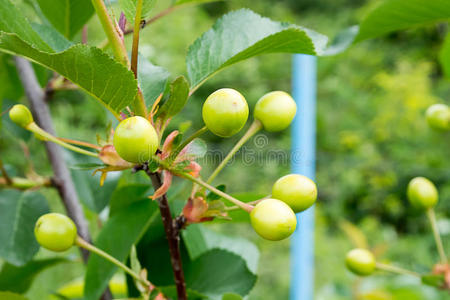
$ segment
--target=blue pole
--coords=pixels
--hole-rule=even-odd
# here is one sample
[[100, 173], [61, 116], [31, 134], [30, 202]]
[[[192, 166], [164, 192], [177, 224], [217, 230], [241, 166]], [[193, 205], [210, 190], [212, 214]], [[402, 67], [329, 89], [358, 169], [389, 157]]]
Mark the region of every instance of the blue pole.
[[[293, 173], [302, 174], [313, 180], [315, 179], [315, 160], [316, 128], [316, 66], [317, 60], [315, 56], [297, 54], [293, 56], [292, 91], [293, 97], [297, 104], [297, 113], [292, 126], [292, 140], [291, 165]], [[312, 300], [314, 289], [314, 206], [297, 215], [298, 224], [291, 240], [291, 273], [290, 300]]]

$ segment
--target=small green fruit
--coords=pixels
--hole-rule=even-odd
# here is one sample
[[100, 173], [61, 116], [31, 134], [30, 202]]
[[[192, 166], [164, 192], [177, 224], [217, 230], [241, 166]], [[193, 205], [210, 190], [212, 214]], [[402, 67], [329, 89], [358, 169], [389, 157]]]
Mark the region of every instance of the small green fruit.
[[259, 99], [255, 107], [254, 114], [255, 119], [258, 119], [263, 125], [264, 129], [270, 132], [274, 132], [283, 130], [289, 126], [296, 114], [297, 107], [295, 102], [290, 95], [284, 92], [280, 91], [274, 91], [265, 95]]
[[116, 128], [114, 133], [113, 142], [115, 149], [121, 158], [129, 162], [136, 163], [142, 163], [148, 161], [157, 150], [159, 143], [157, 134], [154, 128], [148, 120], [139, 116], [134, 116], [121, 121]]
[[347, 255], [345, 261], [347, 268], [352, 272], [358, 275], [362, 276], [366, 276], [371, 274], [375, 271], [376, 267], [376, 263], [374, 255], [369, 251], [365, 249], [361, 249], [357, 248], [350, 251]]
[[13, 106], [9, 112], [9, 116], [12, 121], [18, 125], [24, 128], [34, 121], [31, 113], [29, 109], [24, 105], [20, 104], [17, 104]]
[[250, 214], [250, 218], [252, 226], [258, 235], [268, 240], [276, 241], [284, 239], [290, 236], [295, 230], [297, 222], [295, 214], [289, 206], [280, 200], [274, 199], [264, 199], [253, 208]]
[[77, 231], [76, 227], [74, 223], [71, 219], [64, 215], [57, 213], [49, 213], [40, 217], [36, 223], [34, 231], [36, 239], [41, 246], [47, 249], [57, 252], [61, 252], [67, 250], [73, 246], [77, 235]]
[[429, 179], [422, 177], [416, 177], [411, 180], [408, 185], [407, 190], [407, 195], [409, 200], [411, 204], [417, 207], [426, 209], [435, 206], [438, 201], [438, 192], [435, 186]]
[[247, 121], [249, 112], [248, 105], [244, 97], [236, 90], [228, 88], [223, 88], [214, 92], [208, 97], [203, 105], [202, 112], [203, 119], [208, 129], [216, 135], [223, 137], [229, 137], [239, 132], [243, 127]]
[[312, 180], [305, 176], [297, 174], [289, 174], [278, 179], [275, 183], [272, 188], [272, 197], [280, 200], [284, 202], [289, 205], [294, 212], [297, 213], [305, 210], [314, 204], [317, 198], [317, 189], [316, 185]]
[[441, 130], [450, 130], [450, 109], [447, 105], [443, 104], [434, 104], [429, 107], [426, 112], [426, 119], [430, 127], [434, 129]]

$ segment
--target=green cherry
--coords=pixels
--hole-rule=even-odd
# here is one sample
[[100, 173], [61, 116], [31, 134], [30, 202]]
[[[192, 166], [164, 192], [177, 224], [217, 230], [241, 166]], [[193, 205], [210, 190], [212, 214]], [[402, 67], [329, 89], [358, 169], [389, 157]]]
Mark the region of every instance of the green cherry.
[[370, 251], [363, 249], [358, 248], [350, 251], [348, 253], [345, 260], [346, 265], [349, 270], [357, 275], [364, 276], [370, 275], [375, 271], [376, 267], [376, 263], [374, 255]]
[[12, 121], [18, 125], [24, 128], [34, 121], [31, 113], [29, 109], [24, 105], [20, 104], [17, 104], [13, 106], [9, 112], [9, 116]]
[[284, 202], [290, 206], [295, 213], [298, 213], [305, 210], [314, 204], [317, 198], [317, 189], [316, 185], [312, 180], [305, 176], [297, 174], [289, 174], [278, 179], [274, 184], [272, 188], [272, 197], [280, 200]]
[[276, 241], [284, 239], [290, 236], [295, 230], [297, 222], [295, 214], [287, 204], [277, 199], [264, 199], [253, 208], [250, 214], [250, 218], [252, 226], [257, 234], [267, 240]]
[[147, 161], [151, 158], [158, 148], [159, 142], [157, 134], [154, 128], [148, 120], [139, 116], [135, 116], [122, 120], [116, 128], [114, 133], [113, 142], [115, 149], [121, 158], [132, 163], [142, 163]]
[[77, 231], [76, 227], [74, 223], [71, 219], [64, 215], [57, 213], [49, 213], [42, 216], [37, 220], [34, 231], [36, 239], [41, 246], [47, 249], [57, 252], [61, 252], [67, 250], [73, 246], [77, 235]]
[[228, 88], [223, 88], [214, 92], [208, 97], [203, 105], [202, 112], [203, 119], [208, 129], [213, 133], [221, 137], [229, 137], [239, 132], [245, 124], [248, 118], [249, 110], [248, 105], [244, 97], [236, 90]]
[[434, 104], [429, 107], [426, 112], [426, 119], [430, 127], [437, 130], [450, 130], [450, 107], [444, 104]]
[[293, 119], [296, 113], [297, 107], [295, 102], [290, 95], [284, 92], [280, 91], [274, 91], [265, 95], [259, 99], [255, 107], [254, 114], [255, 119], [257, 119], [262, 123], [265, 130], [270, 132], [274, 132], [283, 130], [289, 126]]
[[430, 208], [435, 206], [438, 201], [438, 192], [434, 184], [429, 179], [422, 177], [416, 177], [411, 180], [408, 185], [407, 190], [407, 195], [409, 200], [411, 204], [419, 208], [423, 208], [425, 209]]

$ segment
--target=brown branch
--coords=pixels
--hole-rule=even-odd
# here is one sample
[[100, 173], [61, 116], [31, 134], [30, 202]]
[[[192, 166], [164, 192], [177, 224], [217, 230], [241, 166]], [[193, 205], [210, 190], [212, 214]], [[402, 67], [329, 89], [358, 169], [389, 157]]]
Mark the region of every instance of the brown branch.
[[[178, 300], [187, 300], [186, 285], [182, 266], [182, 262], [180, 250], [180, 230], [183, 226], [183, 220], [173, 219], [170, 209], [166, 194], [163, 195], [163, 196], [157, 199], [159, 206], [160, 212], [169, 246], [169, 250], [171, 258], [172, 269], [174, 274], [174, 279], [177, 291]], [[143, 165], [143, 170], [147, 173], [151, 180], [155, 190], [162, 186], [162, 182], [160, 173], [151, 173], [145, 165]]]
[[[68, 168], [64, 160], [62, 152], [58, 145], [50, 142], [45, 142], [46, 151], [54, 173], [53, 184], [57, 189], [65, 207], [68, 215], [76, 225], [80, 236], [87, 241], [91, 241], [90, 235], [88, 229], [88, 225], [78, 198], [75, 187]], [[15, 57], [15, 61], [19, 77], [21, 81], [32, 110], [35, 120], [39, 126], [49, 133], [54, 134], [55, 132], [49, 109], [45, 102], [45, 94], [38, 82], [34, 71], [30, 62], [20, 57]], [[87, 250], [81, 249], [83, 261], [87, 262], [89, 254]], [[113, 299], [108, 289], [101, 298], [103, 299]]]

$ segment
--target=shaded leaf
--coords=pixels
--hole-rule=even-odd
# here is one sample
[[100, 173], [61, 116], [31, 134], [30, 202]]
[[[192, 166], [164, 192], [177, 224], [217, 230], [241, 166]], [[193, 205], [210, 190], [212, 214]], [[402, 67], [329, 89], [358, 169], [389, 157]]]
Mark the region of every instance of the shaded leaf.
[[436, 287], [442, 287], [445, 283], [445, 279], [443, 274], [429, 274], [421, 276], [421, 280], [424, 284]]
[[426, 25], [433, 22], [446, 21], [450, 18], [450, 1], [446, 0], [430, 0], [426, 1], [420, 0], [391, 0], [384, 1], [366, 16], [365, 19], [361, 22], [359, 32], [355, 40], [355, 42], [379, 36], [398, 30], [406, 29], [417, 26]]
[[259, 251], [253, 243], [243, 238], [236, 236], [230, 236], [218, 233], [209, 229], [204, 225], [198, 224], [194, 224], [189, 226], [181, 233], [188, 252], [191, 258], [195, 259], [207, 252], [213, 249], [220, 249], [228, 251], [240, 256], [244, 259], [246, 264], [250, 271], [256, 273], [259, 256]]
[[0, 32], [14, 33], [21, 37], [22, 40], [39, 50], [52, 52], [52, 50], [32, 28], [21, 12], [8, 0], [0, 0]]
[[62, 34], [55, 30], [53, 26], [34, 23], [31, 24], [32, 27], [47, 44], [54, 50], [58, 52], [63, 51], [67, 49], [73, 45], [73, 43], [72, 43], [65, 38]]
[[41, 11], [49, 22], [62, 34], [70, 39], [77, 33], [78, 33], [83, 26], [95, 12], [90, 0], [66, 0], [62, 1], [46, 0], [36, 0], [40, 7]]
[[160, 94], [164, 92], [167, 81], [170, 74], [165, 68], [153, 65], [153, 64], [143, 57], [139, 55], [138, 62], [138, 80], [147, 106], [150, 106]]
[[137, 83], [132, 72], [122, 65], [114, 60], [98, 48], [80, 44], [73, 46], [62, 52], [52, 54], [40, 51], [28, 44], [16, 35], [12, 34], [2, 33], [0, 36], [0, 50], [25, 57], [46, 67], [57, 72], [71, 81], [90, 94], [118, 117], [118, 113], [127, 106], [131, 104], [137, 92]]
[[144, 184], [134, 183], [136, 184], [131, 184], [119, 187], [113, 191], [110, 201], [110, 217], [117, 213], [119, 213], [128, 206], [136, 202], [145, 200], [149, 202], [148, 197], [151, 193], [152, 188], [148, 185], [150, 183]]
[[39, 192], [20, 192], [15, 190], [5, 189], [0, 191], [0, 256], [10, 263], [16, 265], [22, 265], [31, 260], [34, 255], [39, 249], [39, 245], [35, 239], [34, 234], [34, 229], [35, 223], [39, 217], [49, 211], [48, 205], [46, 199]]
[[35, 260], [31, 261], [24, 265], [20, 267], [15, 266], [7, 263], [3, 265], [0, 271], [0, 290], [7, 290], [13, 292], [20, 293], [24, 293], [28, 290], [32, 283], [35, 277], [41, 272], [47, 268], [62, 262], [67, 262], [67, 260], [62, 258], [51, 258], [49, 259]]
[[179, 113], [183, 109], [187, 102], [189, 94], [189, 84], [184, 76], [179, 76], [171, 83], [170, 87], [170, 91], [169, 95], [167, 99], [161, 106], [158, 112], [157, 117], [163, 120], [166, 120], [174, 116]]
[[[206, 199], [209, 201], [218, 200], [222, 198], [218, 195], [209, 191]], [[223, 184], [216, 186], [217, 189], [223, 192], [226, 192], [226, 186]]]
[[253, 287], [256, 281], [256, 275], [249, 270], [243, 258], [231, 252], [220, 249], [214, 249], [205, 253], [196, 259], [192, 264], [188, 264], [185, 269], [186, 281], [187, 286], [191, 289], [207, 296], [211, 299], [221, 299], [224, 294], [231, 292], [244, 296], [248, 294]]
[[213, 27], [194, 42], [189, 48], [186, 61], [191, 86], [194, 90], [203, 82], [220, 70], [235, 63], [257, 55], [276, 52], [299, 53], [315, 55], [324, 53], [327, 37], [302, 27], [286, 23], [275, 22], [259, 15], [248, 9], [242, 9], [227, 14], [218, 20]]
[[[123, 262], [127, 257], [133, 244], [136, 244], [144, 233], [152, 223], [158, 220], [159, 212], [156, 202], [152, 202], [148, 200], [134, 203], [113, 215], [104, 225], [95, 243], [97, 247], [105, 251], [117, 259]], [[84, 294], [86, 300], [95, 300], [99, 298], [106, 287], [109, 281], [118, 268], [107, 260], [93, 254], [89, 259], [85, 279], [85, 289]]]

